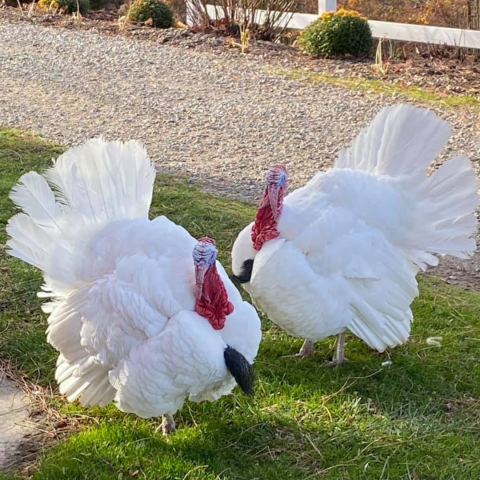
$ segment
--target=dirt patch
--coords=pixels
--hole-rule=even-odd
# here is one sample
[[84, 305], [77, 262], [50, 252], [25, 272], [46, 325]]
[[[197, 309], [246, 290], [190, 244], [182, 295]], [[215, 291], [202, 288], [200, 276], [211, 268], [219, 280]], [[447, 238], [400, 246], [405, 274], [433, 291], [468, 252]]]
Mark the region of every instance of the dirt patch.
[[0, 470], [6, 470], [11, 468], [18, 464], [24, 456], [24, 447], [27, 442], [28, 436], [36, 433], [36, 429], [32, 424], [30, 417], [32, 409], [32, 404], [25, 392], [16, 383], [9, 379], [5, 373], [0, 370]]
[[56, 443], [66, 434], [77, 429], [77, 420], [64, 417], [50, 406], [53, 393], [19, 378], [7, 363], [0, 366], [0, 367], [0, 472], [20, 469], [28, 476], [40, 452]]
[[[429, 270], [428, 274], [439, 277], [445, 280], [446, 283], [461, 286], [467, 290], [478, 291], [480, 292], [480, 253], [477, 251], [475, 255], [469, 260], [460, 260], [453, 257], [449, 257], [441, 258], [439, 266], [433, 269]], [[477, 236], [477, 246], [480, 240]]]

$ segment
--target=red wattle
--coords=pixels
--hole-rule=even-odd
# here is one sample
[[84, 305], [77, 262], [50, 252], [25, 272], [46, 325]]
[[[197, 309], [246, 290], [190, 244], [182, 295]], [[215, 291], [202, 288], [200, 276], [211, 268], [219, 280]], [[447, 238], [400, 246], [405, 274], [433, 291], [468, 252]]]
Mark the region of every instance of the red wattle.
[[252, 231], [252, 240], [254, 249], [258, 251], [266, 241], [276, 238], [280, 235], [277, 229], [277, 223], [273, 217], [272, 211], [270, 205], [260, 208], [257, 213], [256, 219]]
[[208, 319], [214, 329], [220, 330], [225, 326], [226, 317], [234, 311], [234, 306], [228, 299], [228, 295], [224, 284], [217, 270], [216, 265], [212, 265], [205, 275], [203, 285], [201, 297], [196, 302], [195, 311], [200, 315]]
[[[278, 224], [273, 215], [273, 214], [269, 199], [268, 186], [267, 188], [262, 203], [259, 209], [258, 209], [251, 235], [254, 249], [259, 251], [265, 242], [277, 238], [280, 234], [277, 228]], [[278, 214], [281, 214], [283, 203], [283, 191], [280, 191], [278, 199], [279, 203], [277, 207]]]

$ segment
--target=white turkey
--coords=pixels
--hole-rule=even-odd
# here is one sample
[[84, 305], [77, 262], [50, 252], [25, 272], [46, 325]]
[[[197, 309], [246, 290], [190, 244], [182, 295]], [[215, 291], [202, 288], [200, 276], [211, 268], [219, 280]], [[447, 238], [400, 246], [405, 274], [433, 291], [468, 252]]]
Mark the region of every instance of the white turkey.
[[427, 175], [427, 169], [448, 142], [451, 132], [450, 125], [428, 110], [401, 105], [382, 110], [368, 128], [361, 132], [348, 150], [342, 152], [331, 170], [319, 173], [303, 187], [285, 196], [287, 173], [283, 166], [273, 166], [267, 174], [265, 194], [254, 221], [239, 234], [232, 251], [233, 274], [250, 294], [255, 304], [275, 323], [291, 334], [306, 339], [298, 356], [313, 355], [313, 342], [332, 335], [339, 335], [332, 367], [344, 361], [345, 331], [349, 330], [379, 352], [406, 342], [409, 336], [412, 319], [411, 303], [418, 294], [416, 275], [419, 271], [438, 264], [438, 255], [451, 255], [465, 259], [475, 251], [476, 218], [474, 213], [479, 203], [475, 171], [466, 157], [459, 156], [445, 163], [434, 173]]
[[260, 321], [254, 308], [243, 300], [219, 262], [214, 241], [206, 237], [197, 241], [184, 229], [162, 216], [150, 221], [148, 215], [153, 189], [155, 170], [144, 149], [136, 142], [107, 142], [96, 139], [66, 151], [43, 176], [33, 172], [23, 175], [12, 191], [11, 198], [23, 211], [9, 220], [8, 227], [10, 254], [42, 270], [45, 283], [39, 296], [52, 298], [42, 307], [48, 315], [47, 339], [60, 353], [55, 374], [61, 391], [71, 401], [78, 399], [84, 405], [106, 405], [113, 400], [123, 412], [132, 412], [144, 418], [163, 415], [162, 428], [167, 434], [176, 428], [172, 417], [188, 397], [194, 401], [215, 400], [231, 391], [236, 381], [248, 395], [253, 391], [252, 363], [257, 353], [261, 337]]

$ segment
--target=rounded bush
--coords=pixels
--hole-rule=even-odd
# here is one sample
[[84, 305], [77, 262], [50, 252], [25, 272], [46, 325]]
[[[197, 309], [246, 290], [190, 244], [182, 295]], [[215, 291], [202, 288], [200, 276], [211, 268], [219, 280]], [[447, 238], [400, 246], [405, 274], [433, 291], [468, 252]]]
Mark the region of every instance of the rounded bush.
[[39, 0], [38, 5], [42, 8], [46, 10], [53, 9], [58, 10], [64, 13], [75, 13], [79, 10], [82, 16], [89, 12], [90, 6], [89, 0], [78, 0], [78, 4], [76, 0]]
[[323, 14], [321, 18], [311, 24], [300, 34], [299, 45], [303, 50], [312, 55], [319, 56], [329, 56], [338, 54], [351, 55], [371, 54], [373, 42], [371, 29], [366, 18], [357, 12], [348, 10], [341, 9], [336, 12], [328, 12]]
[[135, 22], [145, 22], [150, 19], [152, 19], [152, 25], [157, 28], [170, 28], [173, 24], [173, 13], [168, 5], [159, 0], [136, 0], [130, 10], [129, 19]]
[[107, 3], [109, 3], [108, 0], [89, 0], [91, 10], [100, 10], [104, 8]]

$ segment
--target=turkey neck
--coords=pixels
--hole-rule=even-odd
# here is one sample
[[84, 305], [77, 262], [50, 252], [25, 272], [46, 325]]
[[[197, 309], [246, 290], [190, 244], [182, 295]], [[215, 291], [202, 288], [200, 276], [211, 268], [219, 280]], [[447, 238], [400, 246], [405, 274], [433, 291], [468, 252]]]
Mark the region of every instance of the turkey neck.
[[208, 319], [210, 323], [215, 330], [219, 330], [223, 328], [226, 320], [226, 316], [230, 315], [234, 310], [233, 304], [228, 299], [228, 295], [224, 284], [218, 272], [215, 264], [209, 268], [205, 275], [203, 283], [201, 296], [197, 301], [195, 309], [198, 314]]
[[[252, 231], [252, 239], [254, 250], [260, 250], [264, 243], [270, 240], [277, 238], [280, 234], [278, 230], [278, 223], [273, 214], [270, 197], [269, 187], [267, 187], [265, 191], [261, 205], [258, 209]], [[281, 215], [283, 207], [284, 188], [279, 188], [277, 200], [277, 218]]]

